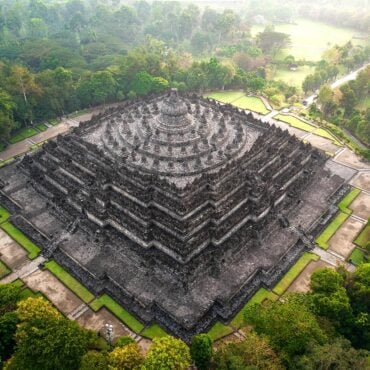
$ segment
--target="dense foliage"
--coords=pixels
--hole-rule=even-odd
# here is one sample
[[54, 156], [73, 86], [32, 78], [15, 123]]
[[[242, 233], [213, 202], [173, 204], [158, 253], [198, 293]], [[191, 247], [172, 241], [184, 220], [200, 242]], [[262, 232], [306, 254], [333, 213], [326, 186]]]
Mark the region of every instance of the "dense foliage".
[[323, 85], [320, 89], [318, 97], [318, 111], [314, 105], [311, 112], [313, 116], [317, 116], [317, 112], [325, 119], [337, 125], [345, 128], [358, 138], [365, 144], [370, 145], [370, 106], [368, 106], [370, 93], [370, 66], [360, 72], [355, 80], [350, 81], [346, 84], [342, 85], [339, 89], [332, 90], [329, 85]]
[[359, 266], [355, 272], [350, 273], [342, 268], [335, 270], [326, 268], [315, 271], [311, 278], [311, 290], [307, 293], [286, 295], [283, 300], [273, 302], [268, 300], [247, 308], [244, 313], [245, 319], [242, 339], [234, 337], [234, 341], [220, 344], [215, 348], [208, 334], [201, 334], [194, 337], [189, 348], [183, 341], [169, 336], [154, 339], [147, 353], [143, 354], [137, 343], [129, 337], [118, 338], [113, 348], [99, 344], [96, 335], [80, 327], [60, 314], [50, 303], [42, 298], [28, 298], [21, 301], [20, 290], [14, 284], [0, 285], [0, 355], [5, 364], [5, 369], [53, 369], [57, 370], [70, 369], [82, 370], [163, 369], [188, 369], [193, 363], [198, 369], [233, 370], [260, 369], [278, 370], [283, 369], [315, 370], [320, 369], [355, 370], [368, 368], [368, 359], [370, 352], [370, 264], [364, 264]]

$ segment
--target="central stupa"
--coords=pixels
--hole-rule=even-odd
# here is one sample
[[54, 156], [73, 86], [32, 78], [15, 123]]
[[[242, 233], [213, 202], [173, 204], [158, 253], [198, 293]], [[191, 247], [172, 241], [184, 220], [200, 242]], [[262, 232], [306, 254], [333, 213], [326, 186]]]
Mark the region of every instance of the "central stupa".
[[125, 103], [98, 116], [68, 134], [47, 143], [38, 151], [26, 157], [18, 164], [0, 169], [3, 202], [15, 213], [11, 220], [41, 246], [46, 257], [53, 257], [96, 294], [108, 293], [146, 324], [157, 322], [171, 332], [187, 340], [194, 334], [206, 330], [217, 319], [227, 321], [260, 286], [271, 287], [305, 250], [311, 248], [309, 234], [325, 213], [330, 203], [330, 197], [342, 184], [344, 180], [324, 169], [326, 156], [279, 129], [255, 119], [250, 113], [193, 95], [179, 95], [175, 89], [168, 93]]

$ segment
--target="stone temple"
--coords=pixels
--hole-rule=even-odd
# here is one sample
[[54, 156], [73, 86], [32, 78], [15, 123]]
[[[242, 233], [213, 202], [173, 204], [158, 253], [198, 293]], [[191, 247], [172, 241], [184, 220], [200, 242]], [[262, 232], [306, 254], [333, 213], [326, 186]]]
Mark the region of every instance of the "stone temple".
[[254, 118], [252, 114], [193, 95], [179, 95], [173, 90], [168, 93], [126, 103], [107, 111], [69, 133], [47, 143], [39, 150], [0, 170], [1, 201], [13, 214], [11, 221], [41, 247], [45, 256], [53, 258], [96, 294], [107, 293], [145, 324], [158, 323], [171, 333], [188, 340], [195, 334], [209, 329], [216, 320], [228, 321], [260, 287], [272, 287], [305, 250], [311, 249], [313, 236], [332, 214], [333, 203], [343, 191], [344, 180], [326, 166], [327, 158], [323, 153], [299, 141], [284, 131]]

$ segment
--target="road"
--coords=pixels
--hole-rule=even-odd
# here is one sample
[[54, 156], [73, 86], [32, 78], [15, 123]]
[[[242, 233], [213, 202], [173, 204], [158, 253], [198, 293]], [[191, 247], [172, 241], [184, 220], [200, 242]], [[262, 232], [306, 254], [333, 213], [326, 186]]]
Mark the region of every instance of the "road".
[[[358, 73], [365, 68], [370, 65], [370, 62], [362, 67], [335, 81], [330, 85], [332, 89], [334, 89], [348, 82], [349, 81], [356, 79]], [[305, 99], [306, 104], [305, 104], [307, 107], [311, 105], [315, 100], [317, 98], [317, 94], [313, 94]]]

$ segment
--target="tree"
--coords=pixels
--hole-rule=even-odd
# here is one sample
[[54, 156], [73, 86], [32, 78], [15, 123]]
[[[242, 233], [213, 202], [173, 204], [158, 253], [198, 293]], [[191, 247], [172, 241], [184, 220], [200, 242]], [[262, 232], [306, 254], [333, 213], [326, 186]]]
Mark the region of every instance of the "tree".
[[140, 352], [140, 350], [137, 343], [131, 343], [122, 347], [118, 347], [113, 350], [109, 355], [110, 369], [115, 370], [130, 370], [139, 369], [143, 362], [143, 357]]
[[329, 294], [334, 293], [340, 289], [344, 285], [344, 280], [343, 276], [333, 269], [326, 268], [316, 270], [312, 275], [311, 278], [310, 286], [313, 293], [325, 293]]
[[13, 311], [16, 307], [16, 305], [20, 298], [21, 288], [13, 284], [0, 284], [0, 314], [4, 314], [4, 313]]
[[296, 368], [299, 369], [310, 370], [325, 369], [348, 370], [366, 369], [368, 364], [367, 356], [369, 352], [361, 350], [357, 350], [353, 348], [348, 340], [338, 337], [333, 342], [324, 344], [323, 346], [315, 345], [309, 348], [308, 352], [304, 355], [296, 359]]
[[191, 361], [190, 353], [189, 349], [185, 343], [179, 339], [168, 336], [160, 338], [155, 338], [149, 350], [145, 363], [145, 369], [150, 370], [166, 369], [171, 370], [183, 370], [187, 369], [190, 365]]
[[217, 351], [214, 357], [214, 366], [219, 370], [232, 370], [257, 369], [280, 370], [284, 369], [278, 356], [273, 350], [266, 339], [250, 331], [242, 342], [238, 343], [231, 343], [221, 346]]
[[296, 355], [304, 353], [311, 343], [315, 343], [322, 344], [326, 342], [326, 336], [320, 327], [315, 317], [305, 305], [293, 296], [283, 302], [268, 302], [262, 305], [255, 305], [247, 309], [245, 313], [246, 322], [253, 325], [257, 333], [265, 335], [269, 338], [272, 348], [284, 354], [289, 359]]
[[290, 36], [287, 34], [279, 32], [276, 32], [272, 29], [267, 28], [262, 32], [257, 35], [257, 41], [258, 45], [262, 50], [265, 54], [271, 54], [274, 58], [280, 50], [288, 46], [290, 42]]
[[352, 113], [356, 104], [356, 97], [354, 92], [348, 84], [341, 86], [340, 89], [342, 96], [340, 101], [345, 110], [345, 115], [348, 116]]
[[0, 362], [6, 360], [13, 354], [15, 345], [15, 341], [14, 336], [16, 331], [17, 325], [19, 321], [16, 312], [8, 312], [0, 316]]
[[196, 366], [200, 370], [207, 370], [213, 354], [212, 339], [206, 334], [200, 334], [193, 337], [190, 350], [191, 356]]
[[82, 328], [75, 322], [65, 318], [43, 298], [28, 298], [18, 304], [17, 312], [20, 322], [17, 329], [15, 338], [17, 343], [16, 350], [7, 367], [8, 370], [19, 369], [29, 370], [50, 369], [69, 370], [78, 369], [82, 357], [86, 352], [89, 345], [97, 336], [91, 332]]
[[136, 73], [132, 81], [130, 89], [136, 93], [138, 95], [143, 95], [147, 94], [152, 90], [153, 84], [153, 77], [148, 73], [144, 71]]
[[80, 364], [79, 370], [108, 370], [109, 368], [109, 364], [107, 355], [105, 353], [94, 351], [89, 351], [82, 356], [81, 365]]
[[330, 114], [334, 112], [336, 105], [334, 102], [334, 93], [330, 86], [326, 84], [320, 87], [320, 89], [318, 97], [318, 102], [321, 106], [321, 110], [324, 116], [324, 118], [327, 118]]

